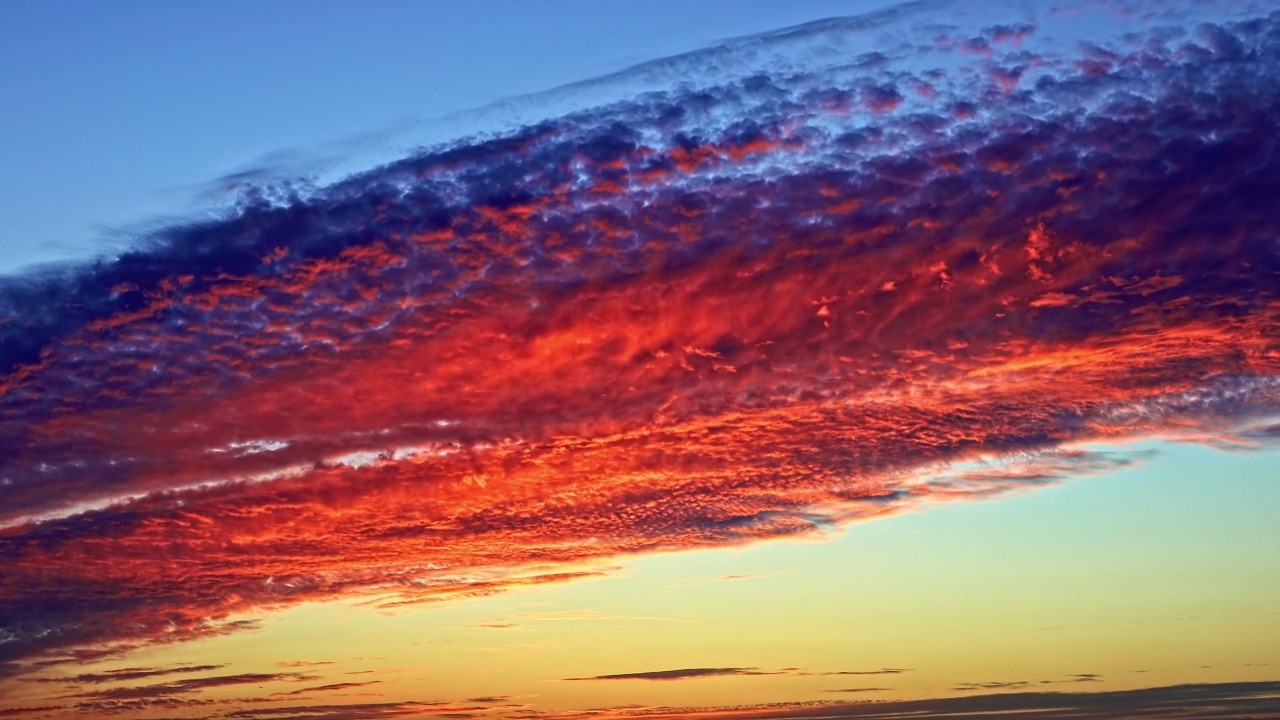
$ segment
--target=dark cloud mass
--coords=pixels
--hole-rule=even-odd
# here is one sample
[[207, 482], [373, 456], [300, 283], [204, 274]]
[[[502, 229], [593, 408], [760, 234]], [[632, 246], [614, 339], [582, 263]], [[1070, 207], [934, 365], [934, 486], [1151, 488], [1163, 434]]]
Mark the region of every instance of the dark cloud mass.
[[[1133, 456], [1083, 448], [1082, 443], [1160, 436], [1238, 447], [1274, 443], [1280, 384], [1280, 156], [1280, 12], [1169, 31], [1157, 22], [1075, 48], [1042, 43], [1037, 25], [1012, 23], [966, 32], [911, 21], [927, 4], [872, 17], [828, 20], [660, 62], [571, 92], [617, 87], [617, 98], [504, 132], [439, 145], [321, 188], [248, 187], [222, 215], [162, 229], [120, 256], [0, 280], [0, 663], [7, 674], [252, 628], [234, 615], [311, 600], [373, 594], [412, 604], [590, 576], [582, 567], [648, 551], [713, 547], [807, 533], [933, 499], [982, 497], [1133, 463]], [[870, 27], [897, 32], [883, 48], [856, 34]], [[349, 717], [381, 717], [401, 709], [369, 704]]]

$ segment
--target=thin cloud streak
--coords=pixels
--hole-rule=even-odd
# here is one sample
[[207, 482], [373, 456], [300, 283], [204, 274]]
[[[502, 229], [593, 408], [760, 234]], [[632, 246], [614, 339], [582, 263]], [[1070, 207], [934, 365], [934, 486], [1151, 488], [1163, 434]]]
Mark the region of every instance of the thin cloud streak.
[[122, 687], [87, 691], [74, 694], [72, 697], [101, 700], [140, 699], [194, 693], [210, 688], [251, 684], [262, 684], [274, 682], [299, 682], [319, 679], [315, 676], [292, 673], [245, 673], [233, 675], [208, 677], [173, 681], [166, 683], [132, 687]]
[[885, 668], [873, 671], [858, 671], [812, 672], [796, 667], [766, 670], [756, 667], [703, 667], [600, 675], [583, 677], [564, 678], [568, 681], [633, 680], [656, 680], [663, 681], [696, 679], [710, 677], [733, 676], [777, 676], [781, 675], [804, 676], [877, 675], [897, 675], [910, 670], [896, 668]]
[[782, 671], [767, 672], [756, 668], [742, 668], [728, 667], [726, 668], [690, 668], [656, 671], [602, 675], [587, 677], [564, 678], [568, 681], [598, 681], [631, 680], [669, 681], [728, 676], [754, 676], [783, 674]]
[[221, 669], [226, 665], [201, 665], [166, 668], [126, 668], [98, 673], [83, 673], [68, 677], [38, 678], [32, 678], [31, 681], [45, 683], [58, 683], [70, 685], [97, 684], [112, 682], [121, 682], [174, 674], [205, 672]]
[[861, 671], [844, 671], [821, 673], [824, 675], [893, 675], [905, 673], [910, 671], [910, 669], [902, 668], [883, 668], [879, 670]]

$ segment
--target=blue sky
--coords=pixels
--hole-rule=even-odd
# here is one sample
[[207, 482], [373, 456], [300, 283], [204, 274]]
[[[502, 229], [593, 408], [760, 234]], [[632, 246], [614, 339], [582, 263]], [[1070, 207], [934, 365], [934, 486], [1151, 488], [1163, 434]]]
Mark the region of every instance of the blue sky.
[[295, 2], [58, 2], [0, 3], [0, 95], [11, 110], [0, 115], [0, 185], [5, 211], [0, 221], [0, 273], [26, 266], [113, 251], [158, 219], [184, 217], [227, 175], [257, 169], [307, 173], [325, 169], [336, 158], [384, 157], [414, 140], [418, 122], [619, 70], [636, 63], [702, 47], [716, 41], [827, 17], [861, 13], [891, 3], [819, 1], [788, 3], [741, 1], [612, 3], [566, 2]]

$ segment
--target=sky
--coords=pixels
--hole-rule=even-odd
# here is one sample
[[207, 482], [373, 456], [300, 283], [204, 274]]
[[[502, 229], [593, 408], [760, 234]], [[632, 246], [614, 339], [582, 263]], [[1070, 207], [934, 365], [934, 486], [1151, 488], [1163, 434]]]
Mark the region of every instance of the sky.
[[0, 4], [0, 91], [16, 110], [0, 120], [0, 458], [0, 718], [545, 718], [1280, 717], [1280, 454], [1280, 231], [1272, 201], [1280, 189], [1280, 8], [1267, 2], [649, 3], [605, 8], [573, 3]]

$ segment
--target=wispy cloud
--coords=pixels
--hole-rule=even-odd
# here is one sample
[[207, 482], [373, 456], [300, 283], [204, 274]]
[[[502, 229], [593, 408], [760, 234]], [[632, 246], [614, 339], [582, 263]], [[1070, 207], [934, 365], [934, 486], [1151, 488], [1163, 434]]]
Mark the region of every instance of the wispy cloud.
[[762, 579], [779, 575], [784, 573], [774, 572], [769, 572], [765, 573], [756, 573], [734, 574], [717, 577], [710, 580], [713, 582], [734, 582], [748, 580]]
[[198, 692], [205, 689], [218, 687], [253, 684], [258, 685], [275, 682], [297, 682], [319, 679], [315, 676], [292, 673], [243, 673], [234, 675], [216, 676], [171, 681], [167, 683], [84, 691], [73, 696], [97, 699], [124, 699], [147, 698]]
[[894, 675], [909, 672], [911, 669], [901, 668], [882, 668], [877, 670], [843, 671], [830, 672], [820, 673], [824, 675]]
[[373, 685], [383, 684], [384, 681], [375, 680], [375, 681], [336, 683], [306, 688], [274, 694], [280, 696], [290, 696], [321, 692], [345, 691], [345, 690], [365, 687]]
[[881, 675], [900, 674], [909, 670], [894, 668], [887, 668], [871, 671], [851, 671], [813, 672], [797, 667], [791, 667], [767, 670], [756, 667], [706, 667], [600, 675], [584, 677], [566, 678], [565, 680], [680, 680], [722, 676], [765, 676], [788, 675], [798, 676]]
[[952, 689], [959, 691], [979, 691], [994, 690], [1017, 689], [1023, 689], [1031, 687], [1033, 683], [1025, 681], [985, 681], [987, 682], [965, 683], [961, 683]]
[[724, 676], [752, 676], [785, 674], [781, 671], [763, 671], [758, 668], [691, 668], [603, 675], [584, 677], [567, 678], [564, 680], [577, 681], [630, 680], [672, 681]]
[[31, 678], [29, 681], [45, 683], [59, 683], [72, 685], [91, 684], [97, 684], [111, 682], [123, 682], [165, 675], [214, 671], [226, 666], [225, 665], [194, 665], [165, 668], [148, 668], [140, 667], [116, 669], [97, 673], [83, 673], [72, 676], [62, 677]]
[[242, 720], [269, 720], [277, 718], [331, 718], [335, 720], [381, 720], [385, 718], [436, 716], [450, 717], [452, 713], [470, 713], [490, 708], [466, 704], [405, 702], [385, 702], [381, 703], [366, 703], [334, 704], [237, 709], [226, 712], [224, 717]]
[[1095, 683], [1103, 681], [1103, 676], [1093, 673], [1071, 674], [1059, 679], [1043, 679], [1036, 681], [1000, 681], [966, 682], [958, 684], [953, 690], [963, 692], [1020, 689], [1028, 689], [1038, 686], [1061, 684], [1084, 683]]

